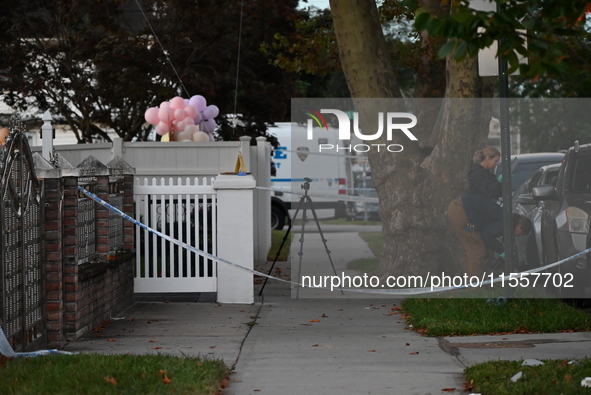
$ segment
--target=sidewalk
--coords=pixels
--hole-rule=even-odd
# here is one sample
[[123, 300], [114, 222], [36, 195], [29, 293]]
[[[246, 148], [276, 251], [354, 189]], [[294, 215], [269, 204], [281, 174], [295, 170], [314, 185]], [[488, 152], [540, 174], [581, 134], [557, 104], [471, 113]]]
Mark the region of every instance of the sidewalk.
[[[220, 358], [234, 368], [229, 387], [223, 391], [228, 395], [262, 394], [450, 394], [443, 389], [456, 388], [452, 393], [463, 393], [463, 369], [467, 366], [489, 360], [506, 359], [578, 359], [591, 356], [591, 333], [531, 334], [437, 338], [423, 337], [406, 327], [405, 322], [394, 308], [400, 306], [400, 300], [365, 295], [302, 289], [298, 300], [292, 297], [293, 291], [288, 284], [269, 280], [261, 297], [257, 296], [261, 285], [255, 287], [256, 303], [252, 305], [221, 305], [213, 303], [137, 303], [117, 320], [105, 326], [104, 331], [92, 333], [66, 347], [66, 351], [111, 353], [159, 353]], [[330, 233], [325, 235], [337, 273], [344, 270], [346, 263], [355, 258], [366, 256], [368, 249], [356, 233]], [[302, 272], [308, 274], [333, 274], [332, 269], [322, 242], [317, 234], [306, 234], [302, 259]], [[298, 234], [292, 245], [293, 268], [297, 270], [299, 245]], [[291, 274], [287, 263], [277, 263], [282, 277]], [[270, 267], [269, 263], [257, 269], [266, 273]]]

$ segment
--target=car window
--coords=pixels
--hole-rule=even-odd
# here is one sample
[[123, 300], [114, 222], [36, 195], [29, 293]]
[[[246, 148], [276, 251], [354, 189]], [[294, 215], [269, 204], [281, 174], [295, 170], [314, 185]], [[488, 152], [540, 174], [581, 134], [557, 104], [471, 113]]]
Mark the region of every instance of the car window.
[[528, 179], [529, 179], [536, 170], [548, 163], [540, 162], [535, 162], [533, 163], [518, 163], [518, 164], [513, 173], [512, 184], [513, 188], [522, 184]]
[[559, 172], [559, 168], [555, 169], [553, 169], [548, 171], [546, 174], [546, 181], [543, 183], [549, 185], [556, 186], [556, 182], [558, 177]]
[[591, 192], [591, 154], [586, 156], [581, 156], [576, 159], [574, 167], [573, 179], [572, 192], [586, 193]]
[[533, 187], [539, 185], [541, 179], [544, 173], [540, 170], [538, 170], [532, 177], [530, 181], [526, 181], [524, 184], [526, 193], [531, 194], [531, 191]]

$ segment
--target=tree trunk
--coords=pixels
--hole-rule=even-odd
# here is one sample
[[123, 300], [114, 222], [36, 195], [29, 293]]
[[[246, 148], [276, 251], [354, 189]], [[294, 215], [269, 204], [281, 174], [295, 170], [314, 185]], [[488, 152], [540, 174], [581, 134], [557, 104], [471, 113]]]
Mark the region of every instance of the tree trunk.
[[[380, 199], [380, 213], [383, 223], [383, 237], [384, 247], [377, 275], [384, 276], [394, 274], [423, 274], [443, 269], [448, 273], [461, 269], [461, 251], [449, 226], [446, 212], [449, 202], [456, 196], [464, 192], [467, 184], [467, 173], [471, 166], [473, 152], [485, 144], [490, 117], [490, 100], [465, 100], [469, 98], [492, 96], [492, 85], [478, 76], [476, 59], [470, 58], [460, 63], [447, 59], [446, 64], [445, 100], [431, 99], [422, 102], [421, 108], [440, 108], [437, 119], [418, 119], [416, 131], [418, 142], [409, 140], [402, 136], [404, 151], [394, 154], [383, 150], [379, 152], [371, 150], [368, 155], [372, 171], [372, 181]], [[395, 71], [391, 67], [374, 0], [330, 0], [342, 66], [353, 98], [394, 98], [400, 96], [396, 83]], [[367, 101], [355, 100], [362, 130], [376, 130], [375, 119], [371, 114], [376, 111], [375, 103], [368, 106]], [[417, 71], [431, 73], [432, 67], [424, 67]], [[378, 143], [388, 143], [384, 137]]]

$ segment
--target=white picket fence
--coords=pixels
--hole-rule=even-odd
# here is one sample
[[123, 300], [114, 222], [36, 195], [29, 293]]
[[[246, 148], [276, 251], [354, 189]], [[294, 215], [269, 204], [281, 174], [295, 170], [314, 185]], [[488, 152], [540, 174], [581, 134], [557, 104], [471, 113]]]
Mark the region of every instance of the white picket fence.
[[[217, 255], [217, 192], [212, 187], [213, 179], [203, 178], [176, 179], [138, 178], [134, 187], [135, 199], [135, 218], [146, 225], [182, 242], [197, 248], [208, 254]], [[206, 292], [217, 292], [216, 262], [201, 256], [137, 226], [136, 231], [136, 256], [135, 293]]]
[[[145, 225], [183, 243], [190, 245], [209, 255], [205, 256], [189, 250], [138, 225], [136, 231], [136, 267], [134, 287], [134, 293], [182, 293], [217, 292], [217, 301], [221, 303], [253, 303], [254, 227], [253, 197], [256, 184], [252, 175], [239, 176], [219, 174], [216, 178], [137, 179], [134, 187], [135, 207], [135, 219]], [[218, 257], [218, 262], [208, 256]]]

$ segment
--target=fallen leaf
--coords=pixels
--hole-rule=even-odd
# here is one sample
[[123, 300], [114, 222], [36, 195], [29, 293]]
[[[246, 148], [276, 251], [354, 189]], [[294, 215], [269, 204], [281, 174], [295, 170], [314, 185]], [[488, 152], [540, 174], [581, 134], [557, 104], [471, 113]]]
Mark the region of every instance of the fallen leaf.
[[441, 389], [441, 391], [448, 392], [452, 392], [456, 390], [455, 386], [454, 388], [445, 388]]
[[319, 344], [315, 344], [313, 345], [311, 346], [313, 347], [319, 347]]
[[420, 353], [418, 352], [411, 352], [408, 354], [413, 355], [417, 355]]
[[565, 381], [570, 382], [572, 380], [573, 376], [571, 375], [566, 375], [565, 376], [564, 375]]
[[310, 322], [321, 322], [321, 321], [317, 319], [314, 319], [310, 320]]
[[329, 317], [325, 314], [322, 314], [323, 319], [324, 318], [325, 318]]
[[153, 348], [155, 350], [162, 349], [162, 347], [161, 346], [158, 346]]
[[405, 343], [406, 346], [410, 346], [410, 343]]
[[113, 384], [111, 385], [117, 386], [118, 383], [117, 383], [116, 379], [115, 379], [107, 376], [103, 378], [105, 379], [104, 380], [108, 383]]
[[229, 381], [226, 379], [225, 379], [220, 383], [220, 387], [223, 389], [228, 387], [229, 385]]
[[210, 349], [213, 349], [217, 347], [217, 345], [213, 345], [215, 346], [210, 346]]
[[109, 339], [106, 341], [110, 342], [114, 342], [117, 340], [115, 339], [111, 338], [113, 339]]
[[370, 350], [367, 351], [369, 352], [374, 352], [377, 350], [372, 349]]
[[160, 370], [159, 372], [161, 376], [166, 376], [166, 370]]
[[164, 377], [162, 381], [165, 384], [170, 384], [171, 382], [171, 381], [168, 377]]
[[158, 342], [157, 340], [150, 340], [149, 342], [153, 343]]

